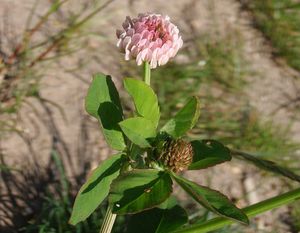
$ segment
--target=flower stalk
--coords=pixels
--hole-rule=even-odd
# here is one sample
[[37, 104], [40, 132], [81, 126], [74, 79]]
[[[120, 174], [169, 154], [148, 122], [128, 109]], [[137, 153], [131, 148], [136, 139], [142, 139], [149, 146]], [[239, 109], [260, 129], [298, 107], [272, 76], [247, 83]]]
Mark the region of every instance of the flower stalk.
[[[300, 199], [300, 188], [294, 190], [274, 197], [246, 207], [243, 210], [248, 217], [253, 217], [257, 215], [290, 203], [298, 199]], [[225, 226], [233, 223], [233, 221], [229, 219], [226, 219], [221, 217], [217, 217], [200, 224], [196, 224], [190, 227], [173, 232], [176, 233], [203, 233], [213, 231], [221, 228]]]
[[[114, 223], [116, 219], [117, 215], [112, 213], [112, 207], [113, 206], [109, 205], [106, 212], [101, 228], [99, 232], [100, 233], [111, 233]], [[149, 62], [144, 62], [144, 82], [148, 85], [150, 86], [151, 80], [151, 70]]]
[[144, 80], [146, 84], [150, 86], [151, 80], [151, 71], [150, 67], [149, 62], [144, 62]]

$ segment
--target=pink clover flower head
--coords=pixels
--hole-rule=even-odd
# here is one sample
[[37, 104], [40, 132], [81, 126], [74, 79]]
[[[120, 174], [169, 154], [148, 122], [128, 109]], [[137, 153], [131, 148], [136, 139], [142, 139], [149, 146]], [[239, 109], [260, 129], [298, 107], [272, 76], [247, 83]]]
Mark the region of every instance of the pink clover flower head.
[[125, 54], [125, 60], [136, 59], [137, 65], [140, 65], [144, 62], [149, 62], [152, 69], [165, 64], [169, 61], [170, 58], [174, 57], [182, 46], [183, 42], [181, 37], [179, 34], [179, 28], [170, 22], [170, 18], [168, 16], [164, 16], [157, 14], [145, 13], [147, 14], [139, 14], [137, 18], [131, 19], [128, 15], [123, 25], [123, 30], [117, 30], [116, 34], [118, 39], [117, 46], [121, 52]]

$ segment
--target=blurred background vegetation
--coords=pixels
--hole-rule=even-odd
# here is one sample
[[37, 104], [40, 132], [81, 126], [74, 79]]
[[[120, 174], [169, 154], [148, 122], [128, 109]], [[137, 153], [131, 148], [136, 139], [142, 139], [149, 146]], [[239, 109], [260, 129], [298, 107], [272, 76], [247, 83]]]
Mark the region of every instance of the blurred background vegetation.
[[[26, 20], [17, 23], [17, 31], [12, 19], [17, 15], [2, 11], [0, 33], [0, 169], [1, 174], [0, 209], [0, 232], [98, 232], [107, 206], [100, 206], [88, 220], [75, 227], [68, 224], [74, 198], [85, 178], [98, 163], [112, 152], [107, 149], [96, 123], [84, 113], [83, 100], [92, 74], [96, 72], [110, 73], [122, 91], [121, 78], [126, 76], [141, 77], [142, 69], [136, 67], [135, 62], [124, 62], [115, 45], [114, 30], [120, 26], [125, 15], [134, 15], [141, 9], [146, 9], [147, 1], [121, 1], [81, 0], [75, 3], [71, 0], [29, 0], [22, 3], [17, 1], [0, 3], [0, 9], [22, 8], [21, 12], [26, 12]], [[299, 124], [300, 88], [300, 2], [292, 0], [234, 0], [194, 1], [180, 3], [182, 8], [176, 9], [176, 3], [168, 12], [166, 3], [155, 1], [149, 10], [161, 9], [161, 13], [174, 15], [174, 22], [179, 23], [185, 43], [179, 54], [171, 63], [152, 71], [152, 85], [158, 95], [162, 113], [162, 123], [177, 111], [191, 95], [199, 96], [201, 103], [201, 117], [195, 129], [188, 134], [189, 138], [209, 138], [220, 140], [233, 150], [249, 153], [257, 158], [272, 160], [299, 174], [299, 158], [300, 128]], [[267, 198], [263, 194], [277, 194], [297, 185], [293, 182], [258, 169], [239, 160], [225, 168], [225, 175], [214, 171], [202, 177], [226, 192], [236, 203], [251, 204], [253, 193], [261, 199]], [[267, 216], [254, 220], [249, 228], [238, 226], [223, 229], [217, 232], [300, 232], [299, 202], [279, 212], [272, 212], [272, 222], [268, 224]], [[190, 222], [200, 222], [210, 217], [209, 213], [195, 207], [192, 203], [184, 202], [191, 216]], [[251, 96], [267, 92], [279, 92], [274, 83], [283, 88], [282, 95], [271, 96], [262, 108]], [[125, 232], [125, 217], [118, 217], [114, 232]], [[121, 93], [126, 111], [131, 110], [127, 94]], [[252, 176], [256, 178], [250, 188], [245, 184]], [[198, 14], [208, 22], [203, 23], [197, 18]], [[265, 59], [251, 60], [257, 54]], [[234, 177], [226, 174], [234, 171], [239, 168]], [[286, 89], [285, 82], [291, 83], [292, 88]], [[182, 14], [179, 9], [192, 14]], [[257, 41], [262, 41], [260, 46], [255, 46]], [[267, 51], [255, 51], [256, 47]], [[235, 190], [230, 187], [239, 183]], [[45, 136], [45, 142], [38, 141]], [[237, 17], [231, 22], [230, 17]], [[224, 17], [230, 21], [223, 22]]]
[[254, 17], [254, 24], [264, 35], [270, 42], [274, 49], [273, 54], [278, 57], [283, 57], [288, 64], [289, 65], [298, 70], [300, 70], [299, 49], [299, 39], [300, 35], [299, 29], [300, 17], [299, 12], [300, 6], [299, 2], [291, 0], [280, 1], [278, 0], [268, 0], [264, 1], [255, 0], [244, 3], [244, 7], [252, 12]]

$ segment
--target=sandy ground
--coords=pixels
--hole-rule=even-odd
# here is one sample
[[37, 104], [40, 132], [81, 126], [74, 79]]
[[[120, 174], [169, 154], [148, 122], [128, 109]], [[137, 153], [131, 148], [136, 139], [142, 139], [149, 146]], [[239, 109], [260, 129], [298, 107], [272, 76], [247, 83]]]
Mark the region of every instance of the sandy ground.
[[[57, 64], [55, 71], [52, 70], [46, 74], [42, 81], [41, 92], [42, 97], [58, 104], [65, 111], [65, 116], [54, 106], [47, 103], [43, 106], [33, 98], [29, 98], [20, 111], [21, 120], [18, 127], [24, 131], [23, 138], [15, 134], [9, 134], [6, 140], [1, 140], [1, 150], [7, 165], [17, 168], [22, 168], [36, 162], [43, 167], [48, 165], [53, 148], [61, 154], [64, 162], [67, 166], [69, 176], [79, 175], [87, 167], [91, 169], [113, 152], [107, 148], [102, 136], [99, 132], [98, 124], [85, 113], [83, 100], [93, 73], [100, 72], [111, 73], [119, 89], [121, 87], [121, 75], [119, 69], [119, 62], [122, 58], [115, 47], [115, 29], [119, 28], [126, 15], [135, 15], [141, 11], [158, 12], [169, 15], [172, 19], [182, 30], [184, 40], [188, 40], [191, 33], [204, 34], [208, 31], [217, 30], [221, 34], [230, 29], [238, 30], [245, 42], [244, 48], [249, 67], [256, 71], [255, 75], [247, 78], [251, 81], [246, 94], [250, 96], [250, 104], [257, 108], [261, 115], [267, 119], [272, 119], [276, 122], [284, 125], [293, 117], [287, 109], [282, 109], [274, 114], [274, 110], [286, 101], [286, 93], [293, 96], [299, 86], [294, 77], [300, 75], [280, 61], [274, 61], [271, 55], [271, 50], [260, 33], [251, 27], [251, 16], [241, 11], [239, 2], [232, 0], [202, 0], [166, 1], [152, 0], [151, 2], [143, 0], [137, 0], [126, 1], [117, 0], [90, 22], [89, 26], [91, 31], [104, 37], [91, 36], [86, 49], [70, 59], [64, 58], [61, 62], [61, 67], [74, 67], [84, 56], [88, 63], [80, 72], [80, 78], [66, 72]], [[204, 171], [199, 174], [189, 172], [187, 175], [200, 183], [205, 183], [210, 176], [211, 186], [224, 192], [237, 200], [243, 198], [245, 192], [254, 187], [265, 186], [261, 191], [250, 192], [245, 201], [238, 202], [241, 206], [261, 200], [273, 195], [278, 191], [272, 191], [277, 184], [275, 179], [261, 178], [255, 169], [245, 168], [242, 164], [234, 163], [222, 165], [208, 171]], [[0, 20], [7, 10], [12, 17], [12, 23], [21, 30], [27, 17], [27, 12], [33, 1], [29, 0], [0, 0]], [[255, 222], [260, 230], [270, 230], [269, 226], [281, 225], [282, 233], [290, 231], [279, 222], [277, 214], [269, 214], [267, 218], [260, 218]], [[292, 128], [292, 138], [300, 142], [300, 122], [296, 121]], [[42, 11], [47, 0], [43, 0], [40, 7]], [[186, 20], [191, 23], [193, 32], [187, 25]], [[250, 229], [244, 232], [255, 232]], [[248, 172], [253, 177], [247, 176]], [[256, 181], [259, 176], [260, 182]], [[184, 195], [180, 195], [184, 200]]]

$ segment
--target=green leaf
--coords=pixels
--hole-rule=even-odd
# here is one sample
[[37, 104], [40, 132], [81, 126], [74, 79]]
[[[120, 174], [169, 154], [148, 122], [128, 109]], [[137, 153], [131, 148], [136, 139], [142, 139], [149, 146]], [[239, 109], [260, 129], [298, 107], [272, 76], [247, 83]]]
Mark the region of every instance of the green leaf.
[[162, 209], [169, 209], [173, 207], [178, 204], [177, 199], [173, 196], [169, 196], [164, 202], [157, 206], [157, 208]]
[[196, 140], [198, 141], [193, 141], [191, 142], [193, 149], [193, 161], [191, 165], [189, 167], [190, 170], [194, 170], [206, 168], [218, 164], [222, 163], [226, 161], [230, 161], [232, 157], [231, 158], [230, 150], [222, 144], [220, 142], [213, 140], [202, 140], [200, 141]]
[[188, 219], [187, 214], [183, 208], [176, 204], [170, 203], [168, 198], [166, 202], [167, 205], [166, 208], [156, 208], [136, 214], [131, 217], [128, 224], [126, 233], [141, 233], [139, 232], [148, 233], [168, 233], [174, 231], [182, 226], [187, 223]]
[[142, 117], [135, 117], [133, 118], [129, 118], [119, 123], [120, 126], [124, 134], [135, 144], [143, 148], [151, 147], [150, 146], [149, 141], [150, 139], [155, 137], [156, 135], [156, 128], [152, 121], [146, 119]]
[[107, 102], [111, 102], [116, 105], [116, 106], [122, 113], [122, 108], [120, 103], [119, 96], [118, 92], [110, 76], [108, 75], [101, 74], [98, 74], [94, 75], [93, 80], [89, 88], [85, 103], [86, 107], [86, 110], [88, 113], [96, 118], [98, 118], [98, 110], [101, 103]]
[[281, 166], [272, 161], [266, 160], [247, 153], [239, 151], [232, 151], [232, 155], [237, 158], [240, 159], [246, 160], [246, 161], [250, 162], [256, 166], [267, 171], [283, 176], [295, 181], [300, 182], [300, 175], [297, 174], [288, 168]]
[[172, 181], [168, 173], [156, 170], [146, 169], [141, 169], [139, 170], [134, 170], [123, 174], [117, 179], [113, 182], [109, 196], [109, 200], [113, 207], [113, 212], [118, 214], [135, 213], [148, 209], [152, 208], [158, 205], [163, 202], [168, 198], [172, 191]]
[[86, 111], [91, 115], [98, 119], [102, 125], [104, 135], [108, 144], [114, 149], [119, 150], [123, 150], [125, 147], [125, 142], [124, 137], [118, 123], [123, 120], [123, 115], [118, 93], [114, 84], [110, 76], [106, 76], [102, 74], [95, 75], [93, 80], [88, 91], [85, 101]]
[[161, 130], [161, 132], [165, 132], [174, 137], [174, 138], [178, 138], [185, 134], [188, 130], [192, 129], [196, 123], [199, 117], [200, 113], [200, 106], [199, 101], [197, 97], [192, 97], [182, 109], [172, 118], [165, 124]]
[[130, 78], [126, 78], [124, 81], [124, 85], [127, 91], [131, 96], [133, 99], [135, 105], [136, 111], [139, 115], [140, 116], [145, 118], [153, 122], [156, 127], [157, 127], [159, 121], [160, 115], [160, 111], [159, 109], [157, 97], [155, 93], [149, 85], [148, 85], [144, 82], [136, 79]]
[[161, 218], [158, 226], [155, 232], [156, 233], [165, 233], [172, 232], [177, 229], [179, 228], [188, 222], [188, 217], [186, 212], [181, 206], [177, 205], [173, 206], [163, 210], [160, 209], [161, 214]]
[[248, 224], [249, 222], [247, 215], [240, 209], [235, 206], [226, 196], [219, 192], [215, 190], [210, 189], [207, 187], [199, 185], [182, 177], [176, 175], [176, 174], [172, 173], [172, 176], [176, 181], [193, 199], [206, 208], [215, 213], [223, 217], [235, 220], [242, 223]]
[[119, 174], [121, 166], [124, 160], [121, 153], [116, 155], [112, 156], [99, 165], [100, 166], [95, 169], [87, 180], [85, 184], [80, 189], [75, 200], [72, 213], [70, 220], [70, 224], [74, 225], [81, 221], [84, 221], [101, 203], [106, 197], [108, 195], [111, 183]]

